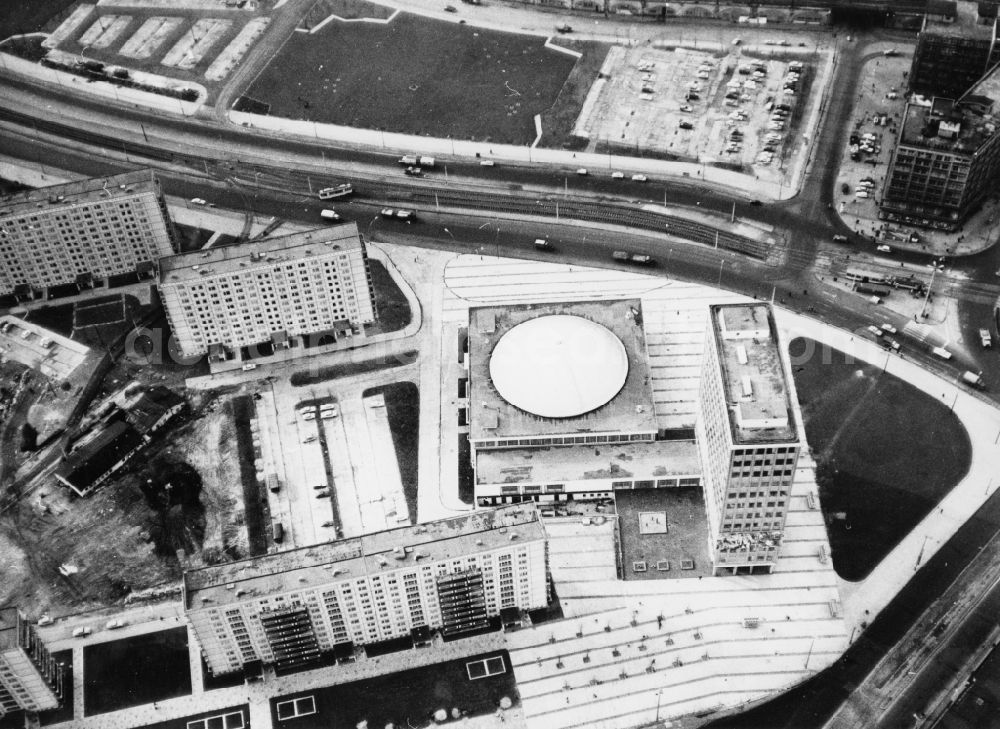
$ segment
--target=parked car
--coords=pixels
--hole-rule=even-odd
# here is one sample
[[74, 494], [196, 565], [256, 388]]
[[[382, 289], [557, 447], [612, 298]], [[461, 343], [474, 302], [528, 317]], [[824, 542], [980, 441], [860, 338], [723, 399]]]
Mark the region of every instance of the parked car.
[[631, 178], [632, 181], [641, 182], [646, 182], [648, 179], [646, 175], [640, 174], [634, 174]]
[[204, 206], [207, 204], [206, 200], [196, 197], [190, 200], [191, 204], [202, 206]]
[[76, 627], [72, 632], [72, 637], [84, 637], [88, 636], [92, 633], [92, 629], [87, 626]]
[[980, 339], [982, 348], [992, 348], [992, 338], [990, 333], [988, 329], [984, 328], [980, 328], [978, 332]]
[[128, 624], [126, 620], [120, 619], [113, 619], [108, 621], [105, 625], [105, 629], [112, 630], [119, 629], [124, 627]]

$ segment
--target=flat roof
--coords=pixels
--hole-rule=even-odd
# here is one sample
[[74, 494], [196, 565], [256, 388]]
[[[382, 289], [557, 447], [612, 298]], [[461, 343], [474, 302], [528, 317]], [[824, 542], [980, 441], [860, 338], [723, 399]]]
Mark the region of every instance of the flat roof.
[[39, 371], [47, 377], [59, 381], [68, 379], [80, 365], [84, 363], [91, 351], [89, 347], [33, 323], [12, 315], [0, 316], [0, 355]]
[[710, 323], [719, 354], [725, 404], [734, 444], [748, 444], [797, 441], [797, 431], [773, 316], [769, 305], [758, 303], [710, 306]]
[[900, 142], [908, 146], [957, 154], [973, 154], [987, 141], [995, 135], [997, 126], [1000, 122], [1000, 110], [997, 103], [1000, 98], [1000, 65], [982, 79], [957, 101], [941, 97], [934, 97], [932, 106], [908, 102], [905, 107]]
[[280, 263], [299, 261], [338, 250], [350, 250], [364, 248], [355, 222], [349, 222], [341, 225], [324, 227], [283, 236], [250, 241], [236, 246], [215, 247], [202, 251], [194, 251], [160, 258], [160, 283], [183, 283], [241, 270], [269, 269]]
[[111, 176], [85, 179], [52, 186], [23, 191], [0, 198], [0, 217], [14, 216], [56, 206], [66, 206], [83, 203], [96, 202], [121, 193], [136, 193], [156, 190], [156, 179], [151, 168]]
[[[646, 432], [657, 431], [645, 335], [642, 324], [642, 306], [639, 299], [564, 302], [478, 307], [469, 310], [470, 439], [475, 440], [556, 434]], [[531, 412], [508, 401], [494, 384], [491, 374], [491, 363], [495, 350], [507, 334], [523, 323], [554, 315], [578, 318], [595, 325], [590, 331], [607, 330], [612, 337], [602, 335], [596, 339], [606, 343], [605, 355], [615, 350], [611, 337], [620, 342], [624, 357], [611, 368], [616, 372], [626, 369], [624, 380], [619, 387], [616, 382], [611, 399], [595, 407], [594, 402], [603, 399], [603, 393], [583, 406], [592, 408], [574, 416], [549, 417]], [[527, 392], [538, 393], [535, 383], [521, 386]], [[578, 381], [572, 385], [586, 388], [590, 383]], [[575, 348], [571, 346], [561, 350], [565, 354]], [[530, 369], [520, 375], [530, 377]], [[557, 347], [548, 352], [560, 352]], [[552, 382], [550, 373], [545, 379]]]
[[576, 481], [618, 479], [650, 480], [673, 477], [701, 476], [702, 470], [698, 449], [695, 441], [680, 440], [614, 444], [597, 444], [489, 450], [476, 452], [476, 483], [481, 484], [559, 483]]
[[[975, 39], [991, 39], [993, 32], [993, 23], [979, 23], [979, 9], [977, 4], [968, 2], [929, 4], [922, 31], [933, 35], [961, 37]], [[945, 13], [952, 20], [948, 21], [941, 20], [933, 16]]]
[[279, 594], [372, 574], [493, 550], [513, 542], [524, 543], [546, 538], [534, 504], [526, 503], [469, 513], [461, 516], [272, 554], [189, 571], [184, 574], [186, 609], [206, 608]]

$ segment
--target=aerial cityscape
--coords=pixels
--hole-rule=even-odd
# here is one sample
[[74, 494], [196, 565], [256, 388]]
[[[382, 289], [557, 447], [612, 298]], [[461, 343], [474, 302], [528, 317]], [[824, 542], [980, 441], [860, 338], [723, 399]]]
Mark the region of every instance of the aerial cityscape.
[[1000, 729], [1000, 16], [1000, 0], [770, 0], [764, 4], [648, 0], [147, 0], [13, 0], [0, 4], [0, 729], [758, 729]]

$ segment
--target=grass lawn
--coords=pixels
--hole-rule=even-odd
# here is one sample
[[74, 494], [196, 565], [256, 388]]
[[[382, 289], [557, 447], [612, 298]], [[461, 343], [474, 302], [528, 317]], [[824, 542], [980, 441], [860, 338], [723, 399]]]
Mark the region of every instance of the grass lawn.
[[302, 29], [311, 29], [330, 15], [345, 19], [359, 19], [363, 18], [388, 19], [396, 9], [360, 0], [317, 0], [300, 24]]
[[291, 384], [296, 387], [306, 386], [319, 383], [338, 378], [368, 373], [409, 364], [416, 361], [418, 354], [416, 350], [409, 350], [402, 353], [386, 358], [367, 360], [311, 369], [293, 373], [290, 378]]
[[373, 294], [377, 321], [366, 328], [366, 334], [387, 333], [403, 329], [410, 323], [412, 316], [408, 303], [403, 293], [380, 261], [369, 260], [369, 266], [371, 274]]
[[248, 535], [249, 548], [251, 556], [264, 555], [267, 551], [267, 529], [269, 525], [269, 519], [266, 513], [267, 501], [262, 494], [263, 488], [256, 479], [255, 456], [250, 427], [250, 421], [254, 414], [253, 402], [249, 396], [242, 395], [232, 399], [229, 404], [234, 422], [244, 501], [244, 517]]
[[411, 520], [415, 522], [417, 517], [417, 485], [419, 433], [419, 392], [417, 386], [410, 382], [399, 382], [365, 390], [362, 397], [367, 397], [381, 393], [385, 398], [387, 414], [405, 497]]
[[[456, 708], [471, 715], [489, 714], [495, 711], [501, 698], [505, 696], [516, 704], [519, 699], [509, 657], [506, 650], [418, 668], [345, 684], [282, 697], [271, 700], [273, 726], [278, 729], [353, 729], [365, 719], [370, 727], [380, 729], [392, 721], [397, 727], [426, 726], [435, 710]], [[282, 721], [277, 718], [276, 703], [311, 695], [315, 698], [316, 714]], [[488, 657], [502, 657], [505, 669], [504, 673], [470, 681], [465, 667], [468, 662]], [[461, 726], [461, 722], [448, 721], [448, 725]]]
[[246, 95], [271, 106], [272, 115], [366, 128], [433, 136], [528, 145], [535, 137], [533, 116], [550, 109], [576, 62], [571, 56], [544, 48], [543, 38], [490, 31], [401, 13], [389, 25], [332, 22], [315, 34], [296, 33], [246, 91]]
[[84, 648], [84, 714], [89, 716], [191, 694], [188, 638], [186, 626], [109, 642], [89, 645]]
[[76, 3], [76, 0], [33, 0], [29, 2], [22, 0], [5, 0], [0, 11], [0, 39], [4, 39], [12, 35], [48, 30], [54, 30]]
[[609, 50], [609, 44], [592, 41], [577, 41], [561, 38], [556, 41], [559, 46], [582, 53], [562, 87], [552, 107], [542, 114], [542, 123], [543, 133], [541, 145], [547, 147], [578, 150], [586, 147], [589, 140], [572, 135], [573, 128], [591, 87], [596, 80]]
[[927, 515], [967, 472], [971, 456], [970, 440], [963, 426], [947, 405], [875, 366], [860, 362], [849, 363], [842, 352], [826, 350], [833, 357], [824, 357], [820, 344], [801, 338], [791, 341], [790, 352], [793, 361], [810, 346], [816, 346], [816, 354], [794, 368], [796, 386], [802, 407], [808, 441], [816, 455], [820, 501], [827, 524], [835, 570], [842, 578], [853, 581], [863, 579], [914, 526]]

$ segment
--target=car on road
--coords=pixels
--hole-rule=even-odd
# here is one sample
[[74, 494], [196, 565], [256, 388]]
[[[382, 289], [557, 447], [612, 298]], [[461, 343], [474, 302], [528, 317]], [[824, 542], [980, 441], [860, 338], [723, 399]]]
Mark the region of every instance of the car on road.
[[546, 238], [539, 238], [534, 240], [534, 248], [539, 249], [546, 250], [551, 249], [551, 245]]
[[613, 252], [612, 257], [616, 260], [639, 264], [652, 264], [652, 259], [649, 255], [636, 253], [630, 253], [618, 250]]
[[648, 179], [646, 175], [640, 174], [635, 174], [631, 176], [631, 181], [642, 182], [646, 182]]
[[201, 198], [195, 197], [190, 200], [190, 203], [196, 205], [203, 206], [207, 205], [207, 201]]
[[565, 34], [571, 33], [574, 29], [569, 25], [565, 23], [555, 27], [558, 33]]
[[340, 216], [332, 209], [323, 209], [320, 213], [322, 219], [327, 220], [336, 221], [340, 220]]
[[888, 57], [894, 57], [900, 55], [900, 53], [896, 48], [892, 48], [883, 52], [883, 56]]
[[833, 236], [833, 241], [839, 243], [846, 243], [849, 241], [848, 236], [839, 234]]
[[384, 217], [391, 218], [395, 216], [395, 209], [391, 208], [384, 208], [380, 210], [380, 215]]
[[444, 9], [446, 12], [453, 13], [457, 13], [457, 9], [455, 6], [451, 5], [446, 5]]
[[580, 176], [587, 176], [589, 171], [585, 168], [579, 168], [577, 169], [576, 170], [576, 174]]
[[611, 179], [624, 179], [625, 175], [623, 172], [617, 171], [612, 173], [611, 177], [613, 178]]
[[324, 489], [324, 490], [320, 491], [316, 494], [316, 498], [324, 498], [329, 496], [329, 491]]
[[396, 211], [395, 216], [397, 219], [409, 221], [415, 219], [416, 215], [414, 211], [410, 210], [400, 209]]
[[419, 177], [423, 177], [424, 173], [420, 167], [409, 166], [404, 169], [404, 174], [410, 176]]
[[891, 247], [887, 245], [882, 244], [876, 246], [876, 251], [883, 253], [892, 253]]

